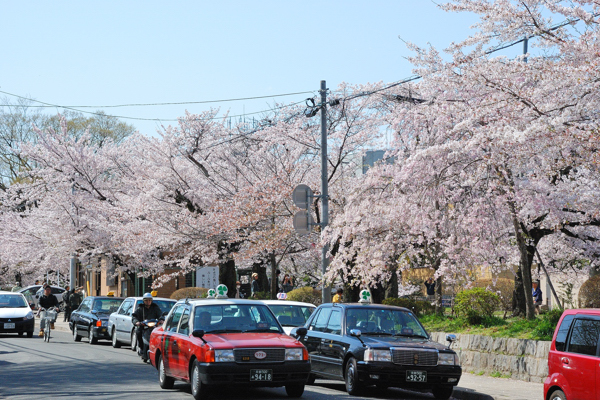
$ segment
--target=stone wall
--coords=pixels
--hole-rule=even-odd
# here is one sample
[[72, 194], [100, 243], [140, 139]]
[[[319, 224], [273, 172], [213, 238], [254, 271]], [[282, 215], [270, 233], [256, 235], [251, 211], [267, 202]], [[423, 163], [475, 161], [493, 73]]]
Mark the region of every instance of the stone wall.
[[[547, 359], [551, 341], [538, 341], [525, 339], [497, 338], [479, 335], [457, 334], [457, 339], [451, 347], [459, 354], [463, 372], [485, 373], [487, 375], [498, 376], [534, 382], [543, 382], [548, 373]], [[433, 340], [446, 344], [446, 333], [434, 332], [430, 334]]]

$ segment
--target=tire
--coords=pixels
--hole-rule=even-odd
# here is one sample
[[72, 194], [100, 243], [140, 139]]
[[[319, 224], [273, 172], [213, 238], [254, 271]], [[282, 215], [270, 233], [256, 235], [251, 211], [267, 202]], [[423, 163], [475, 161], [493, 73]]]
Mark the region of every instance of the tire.
[[82, 337], [79, 335], [78, 334], [78, 329], [76, 325], [74, 323], [73, 328], [73, 340], [76, 342], [80, 342]]
[[133, 330], [131, 334], [131, 350], [135, 352], [137, 349], [137, 338], [135, 332], [135, 330]]
[[28, 333], [27, 331], [27, 338], [32, 338], [33, 336], [33, 331], [29, 331]]
[[301, 397], [303, 393], [305, 388], [305, 384], [290, 384], [285, 386], [286, 394], [287, 392], [288, 397], [296, 398]]
[[94, 345], [97, 344], [98, 340], [98, 339], [93, 336], [92, 328], [90, 327], [89, 331], [88, 332], [88, 342], [90, 345]]
[[117, 329], [113, 328], [112, 333], [112, 347], [115, 348], [119, 348], [121, 347], [121, 343], [117, 340], [116, 334], [116, 330]]
[[174, 379], [166, 375], [163, 358], [162, 356], [159, 356], [158, 364], [159, 380], [160, 387], [163, 389], [172, 389], [174, 385]]
[[316, 379], [316, 375], [311, 373], [312, 374], [309, 374], [306, 384], [311, 385], [313, 385], [315, 383]]
[[200, 366], [197, 360], [194, 361], [191, 371], [190, 377], [191, 391], [193, 396], [195, 400], [203, 400], [207, 399], [208, 395], [208, 391], [206, 386], [202, 384], [200, 377]]
[[20, 337], [22, 337], [24, 333], [25, 332], [19, 332], [18, 335]]
[[432, 390], [433, 395], [436, 399], [445, 400], [450, 398], [453, 392], [453, 387], [451, 386], [434, 386]]
[[562, 390], [558, 389], [556, 390], [554, 390], [550, 396], [547, 398], [550, 400], [566, 400], [566, 396]]
[[346, 363], [345, 372], [344, 376], [345, 380], [346, 391], [351, 395], [357, 395], [361, 393], [363, 385], [359, 380], [358, 376], [357, 363], [355, 358], [351, 357]]
[[48, 326], [47, 325], [44, 331], [44, 341], [49, 343], [50, 337], [51, 328]]

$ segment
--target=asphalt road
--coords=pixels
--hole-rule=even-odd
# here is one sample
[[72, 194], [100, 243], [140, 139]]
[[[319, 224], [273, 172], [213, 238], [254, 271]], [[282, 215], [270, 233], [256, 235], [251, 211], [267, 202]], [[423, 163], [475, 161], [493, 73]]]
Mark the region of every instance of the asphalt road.
[[[159, 386], [156, 370], [150, 364], [143, 364], [138, 356], [127, 347], [115, 350], [109, 342], [101, 341], [96, 345], [89, 345], [85, 338], [80, 342], [74, 342], [70, 334], [66, 332], [53, 331], [49, 344], [36, 337], [30, 339], [13, 335], [0, 335], [0, 399], [19, 399], [28, 400], [37, 398], [50, 399], [146, 399], [150, 398], [171, 399], [193, 399], [188, 385], [177, 381], [173, 390], [162, 390]], [[234, 387], [215, 390], [212, 399], [274, 399], [288, 399], [284, 388], [260, 388], [242, 389]], [[302, 399], [311, 400], [358, 399], [345, 393], [343, 382], [317, 380], [315, 385], [307, 386]], [[430, 393], [418, 393], [394, 389], [382, 390], [372, 389], [365, 393], [365, 399], [380, 399], [415, 400], [434, 399]]]

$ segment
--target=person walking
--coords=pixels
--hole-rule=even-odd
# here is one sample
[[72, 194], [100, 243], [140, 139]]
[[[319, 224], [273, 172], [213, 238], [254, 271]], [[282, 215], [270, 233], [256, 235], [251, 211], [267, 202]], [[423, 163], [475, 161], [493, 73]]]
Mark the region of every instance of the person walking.
[[293, 283], [291, 277], [287, 274], [285, 274], [282, 284], [282, 288], [283, 292], [287, 293], [293, 290]]
[[77, 288], [73, 288], [70, 295], [69, 296], [69, 305], [71, 312], [71, 313], [77, 309], [79, 309], [78, 308], [82, 301], [83, 296], [81, 292], [81, 291], [83, 287], [79, 287]]
[[256, 272], [252, 274], [251, 293], [252, 298], [256, 297], [256, 295], [260, 290], [260, 286], [258, 280], [258, 275]]
[[429, 302], [434, 300], [436, 283], [435, 282], [431, 276], [430, 278], [428, 278], [424, 284], [426, 288], [426, 291]]
[[240, 281], [236, 281], [236, 289], [235, 293], [234, 298], [239, 299], [243, 298], [244, 297], [242, 293], [241, 292], [241, 285]]
[[62, 300], [65, 306], [64, 307], [64, 317], [63, 322], [68, 322], [70, 317], [71, 311], [69, 300], [69, 298], [72, 293], [68, 284], [65, 288], [66, 289], [63, 295], [63, 296]]

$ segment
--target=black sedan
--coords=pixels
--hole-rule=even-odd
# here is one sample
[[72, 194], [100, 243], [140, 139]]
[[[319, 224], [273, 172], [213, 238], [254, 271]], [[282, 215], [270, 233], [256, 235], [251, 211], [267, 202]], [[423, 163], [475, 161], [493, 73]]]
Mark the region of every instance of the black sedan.
[[[359, 394], [362, 388], [368, 385], [375, 385], [381, 388], [394, 387], [431, 390], [437, 399], [447, 399], [452, 395], [453, 387], [457, 385], [462, 373], [457, 354], [447, 346], [432, 341], [422, 325], [410, 310], [398, 307], [370, 304], [343, 304], [334, 303], [320, 305], [306, 324], [307, 334], [303, 336], [297, 334], [297, 328], [290, 333], [296, 337], [307, 347], [311, 361], [311, 377], [308, 383], [313, 383], [316, 378], [345, 380], [347, 392], [352, 395]], [[454, 335], [448, 335], [448, 341], [454, 340]]]
[[99, 339], [111, 340], [111, 336], [107, 326], [110, 314], [117, 310], [125, 298], [118, 297], [98, 296], [89, 296], [84, 299], [77, 310], [73, 311], [70, 318], [69, 326], [73, 334], [74, 341], [80, 341], [82, 337], [88, 337], [89, 344], [96, 344]]

